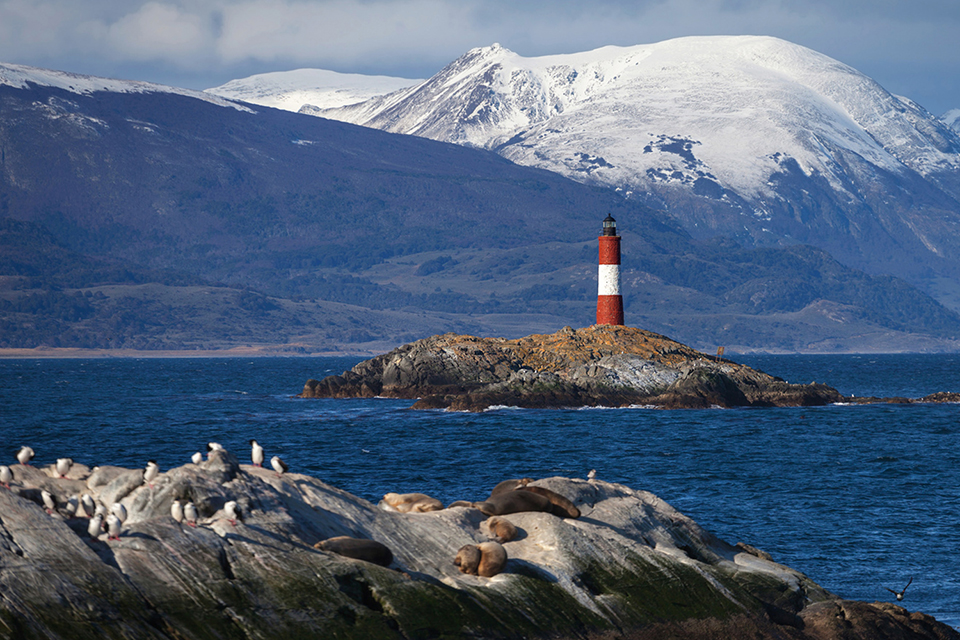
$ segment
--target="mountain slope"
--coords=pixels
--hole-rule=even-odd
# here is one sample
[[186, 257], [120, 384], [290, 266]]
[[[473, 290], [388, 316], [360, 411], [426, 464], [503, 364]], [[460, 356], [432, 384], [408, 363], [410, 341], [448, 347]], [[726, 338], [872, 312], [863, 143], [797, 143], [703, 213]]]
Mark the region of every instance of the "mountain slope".
[[397, 132], [494, 150], [517, 163], [549, 169], [585, 183], [609, 186], [649, 205], [664, 209], [696, 236], [728, 235], [755, 245], [810, 243], [826, 249], [845, 262], [877, 272], [896, 273], [929, 287], [934, 274], [956, 280], [960, 265], [960, 136], [913, 102], [892, 95], [868, 77], [826, 56], [772, 37], [694, 37], [632, 47], [608, 47], [577, 54], [524, 58], [497, 45], [470, 51], [423, 84], [335, 110], [303, 108], [303, 112]]
[[378, 350], [440, 331], [516, 336], [593, 323], [596, 297], [596, 242], [600, 221], [609, 213], [618, 219], [624, 236], [624, 283], [628, 322], [694, 344], [773, 350], [920, 350], [957, 348], [960, 318], [899, 280], [866, 276], [809, 247], [757, 250], [730, 243], [696, 240], [660, 214], [604, 188], [586, 186], [547, 171], [518, 166], [493, 153], [286, 112], [138, 84], [88, 92], [98, 78], [43, 84], [44, 71], [34, 70], [29, 81], [0, 84], [0, 272], [0, 347], [27, 347], [40, 345], [157, 348], [204, 348], [267, 344], [308, 351]]
[[396, 77], [338, 73], [332, 71], [316, 69], [299, 69], [290, 71], [260, 74], [231, 81], [218, 87], [207, 89], [207, 93], [234, 100], [291, 111], [297, 111], [307, 104], [320, 108], [333, 108], [358, 103], [374, 97], [419, 84], [424, 81]]

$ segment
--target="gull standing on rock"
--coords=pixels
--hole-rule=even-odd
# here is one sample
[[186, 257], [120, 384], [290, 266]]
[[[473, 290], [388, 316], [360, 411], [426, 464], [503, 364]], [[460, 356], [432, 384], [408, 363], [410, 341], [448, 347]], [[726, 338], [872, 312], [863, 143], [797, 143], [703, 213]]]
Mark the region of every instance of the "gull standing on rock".
[[96, 505], [93, 499], [90, 495], [86, 493], [81, 496], [80, 500], [84, 513], [85, 517], [92, 517], [96, 515]]
[[122, 527], [122, 524], [119, 518], [115, 515], [112, 514], [107, 517], [108, 540], [119, 540]]
[[30, 461], [32, 460], [35, 454], [32, 448], [28, 446], [22, 446], [16, 455], [18, 462], [22, 465], [29, 466]]
[[196, 523], [199, 515], [196, 507], [193, 502], [188, 502], [183, 509], [185, 519], [188, 525], [192, 527], [196, 527]]
[[192, 455], [191, 460], [191, 462], [196, 465], [198, 465], [202, 463], [203, 459], [203, 454], [200, 452], [196, 452]]
[[271, 465], [276, 472], [279, 477], [284, 473], [288, 471], [289, 467], [279, 456], [273, 456], [271, 459]]
[[102, 530], [103, 521], [102, 516], [96, 514], [90, 521], [88, 525], [88, 533], [92, 539], [99, 539], [99, 536]]
[[42, 490], [41, 495], [44, 506], [48, 514], [52, 515], [56, 507], [56, 503], [55, 499], [51, 493], [46, 490]]
[[251, 453], [252, 464], [257, 467], [261, 467], [264, 460], [264, 449], [255, 439], [251, 439], [249, 442], [252, 448]]
[[153, 460], [149, 460], [145, 468], [143, 479], [152, 489], [153, 486], [153, 481], [159, 473], [159, 465]]
[[10, 488], [10, 483], [13, 478], [12, 472], [8, 466], [4, 465], [0, 465], [0, 485], [8, 489]]
[[224, 447], [220, 444], [216, 442], [209, 442], [206, 447], [207, 451], [207, 459], [210, 460], [210, 454], [214, 451], [225, 451]]
[[184, 519], [184, 509], [182, 503], [178, 500], [174, 500], [171, 505], [171, 516], [177, 523], [182, 523]]
[[117, 517], [122, 524], [126, 521], [128, 514], [125, 506], [121, 503], [118, 502], [113, 504], [111, 508], [111, 512]]
[[228, 501], [224, 506], [224, 513], [230, 523], [235, 526], [238, 519], [242, 519], [236, 501]]
[[56, 462], [56, 471], [61, 479], [65, 479], [71, 468], [74, 463], [72, 459], [68, 458], [59, 458]]

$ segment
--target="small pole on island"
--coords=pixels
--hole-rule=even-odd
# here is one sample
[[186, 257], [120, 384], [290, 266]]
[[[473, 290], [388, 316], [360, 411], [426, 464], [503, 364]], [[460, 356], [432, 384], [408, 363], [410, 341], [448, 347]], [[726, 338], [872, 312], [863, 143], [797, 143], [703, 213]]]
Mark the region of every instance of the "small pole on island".
[[617, 233], [616, 222], [612, 216], [608, 215], [603, 221], [602, 235], [598, 237], [599, 245], [599, 265], [598, 284], [597, 325], [624, 325], [623, 306], [620, 284], [620, 237]]

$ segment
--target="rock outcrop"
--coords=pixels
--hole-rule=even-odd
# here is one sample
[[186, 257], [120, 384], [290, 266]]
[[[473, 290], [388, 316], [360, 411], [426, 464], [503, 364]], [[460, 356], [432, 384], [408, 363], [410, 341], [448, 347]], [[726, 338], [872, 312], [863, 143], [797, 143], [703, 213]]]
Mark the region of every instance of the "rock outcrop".
[[[501, 572], [490, 578], [462, 573], [454, 563], [460, 548], [489, 542], [489, 532], [480, 526], [486, 518], [477, 508], [457, 507], [423, 513], [402, 513], [373, 504], [308, 476], [242, 465], [227, 451], [212, 451], [209, 460], [164, 471], [150, 484], [130, 481], [141, 473], [109, 466], [91, 470], [76, 464], [66, 479], [54, 478], [52, 470], [15, 465], [10, 489], [0, 487], [0, 639], [145, 638], [170, 639], [243, 638], [562, 638], [905, 638], [960, 638], [957, 632], [927, 616], [892, 605], [841, 601], [805, 577], [746, 544], [732, 546], [712, 535], [650, 493], [611, 483], [555, 477], [528, 483], [560, 494], [577, 506], [578, 518], [563, 518], [543, 511], [500, 515], [515, 527], [517, 537], [501, 545], [507, 556]], [[99, 501], [119, 501], [129, 514], [118, 539], [89, 535], [87, 518], [68, 518], [66, 506], [84, 492]], [[313, 545], [337, 537], [378, 542], [378, 564], [334, 553], [338, 544]], [[174, 521], [169, 512], [173, 500], [191, 501], [200, 513], [196, 527]], [[39, 498], [42, 489], [54, 495], [57, 509], [47, 514]], [[223, 506], [235, 501], [239, 517], [232, 524]], [[472, 499], [482, 498], [489, 488], [478, 488]]]
[[724, 406], [803, 406], [822, 405], [843, 400], [842, 394], [823, 384], [796, 385], [730, 361], [709, 356], [657, 334], [632, 327], [599, 325], [577, 330], [567, 327], [550, 335], [534, 335], [519, 339], [483, 338], [448, 333], [407, 344], [388, 353], [363, 362], [343, 374], [307, 382], [300, 397], [386, 397], [418, 399], [413, 407], [476, 411], [499, 405], [530, 407], [655, 405], [667, 408]]

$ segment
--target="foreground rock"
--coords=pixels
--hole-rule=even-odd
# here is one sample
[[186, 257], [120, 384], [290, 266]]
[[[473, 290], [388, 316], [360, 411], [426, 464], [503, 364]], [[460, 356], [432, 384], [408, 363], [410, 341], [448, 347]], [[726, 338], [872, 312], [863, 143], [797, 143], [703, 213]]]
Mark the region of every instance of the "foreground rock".
[[732, 362], [713, 358], [660, 335], [631, 327], [599, 325], [577, 330], [567, 327], [551, 335], [535, 335], [515, 340], [446, 334], [419, 340], [359, 364], [341, 375], [307, 382], [300, 397], [372, 397], [419, 398], [413, 407], [477, 411], [498, 405], [530, 407], [655, 405], [667, 408], [689, 408], [749, 406], [811, 406], [843, 401], [842, 394], [823, 384], [796, 385]]
[[[501, 572], [490, 578], [463, 573], [453, 562], [463, 546], [487, 544], [491, 532], [480, 510], [464, 506], [422, 513], [403, 513], [379, 507], [311, 477], [239, 465], [229, 452], [214, 451], [210, 460], [161, 472], [151, 485], [138, 482], [141, 472], [106, 466], [92, 471], [76, 464], [67, 479], [54, 478], [49, 471], [16, 465], [11, 489], [0, 488], [0, 639], [61, 638], [341, 638], [663, 638], [960, 638], [958, 633], [930, 617], [888, 604], [851, 602], [838, 599], [802, 575], [743, 543], [733, 546], [713, 536], [650, 493], [610, 483], [553, 477], [529, 483], [565, 496], [575, 505], [580, 517], [562, 518], [547, 512], [523, 512], [500, 516], [516, 528], [516, 537], [502, 544], [507, 556]], [[85, 492], [100, 501], [121, 501], [129, 515], [118, 540], [88, 534], [88, 519], [65, 517], [70, 498]], [[315, 543], [340, 536], [377, 541], [390, 550], [387, 567], [314, 548]], [[169, 509], [174, 499], [194, 502], [200, 515], [196, 528], [172, 520]], [[57, 509], [49, 515], [40, 504], [41, 489], [55, 496]], [[240, 518], [232, 525], [223, 508], [231, 500], [239, 505]], [[464, 500], [482, 500], [491, 488], [479, 488]]]

